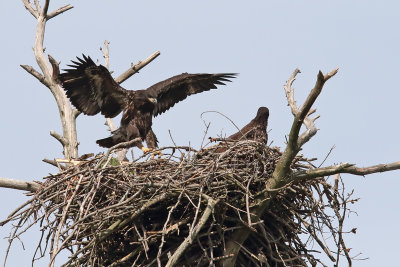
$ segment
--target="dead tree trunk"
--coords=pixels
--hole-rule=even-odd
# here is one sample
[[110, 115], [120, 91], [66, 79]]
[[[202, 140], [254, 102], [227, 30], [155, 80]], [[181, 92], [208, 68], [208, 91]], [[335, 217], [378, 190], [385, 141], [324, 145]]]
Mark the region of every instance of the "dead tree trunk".
[[[23, 0], [25, 7], [37, 20], [36, 32], [34, 44], [34, 56], [42, 72], [42, 74], [31, 66], [25, 65], [20, 66], [36, 78], [47, 87], [49, 88], [56, 101], [60, 116], [62, 127], [62, 135], [53, 130], [49, 134], [59, 141], [63, 147], [63, 154], [65, 159], [70, 160], [78, 157], [78, 147], [79, 143], [77, 139], [76, 119], [80, 112], [72, 107], [64, 91], [56, 80], [56, 75], [53, 75], [54, 70], [58, 72], [58, 63], [49, 54], [49, 61], [46, 59], [44, 45], [45, 26], [48, 20], [72, 8], [70, 4], [56, 10], [48, 14], [48, 8], [50, 0], [45, 0], [42, 8], [37, 0], [33, 4], [28, 0]], [[118, 83], [122, 83], [130, 77], [148, 64], [161, 54], [158, 50], [146, 59], [135, 64], [131, 64], [131, 67], [115, 79]], [[57, 166], [57, 162], [46, 159], [43, 161]], [[106, 47], [107, 53], [106, 62], [108, 66], [108, 47]]]
[[49, 0], [45, 1], [42, 8], [39, 4], [39, 1], [34, 1], [34, 5], [27, 0], [23, 0], [25, 7], [37, 20], [36, 32], [34, 44], [34, 55], [37, 63], [41, 69], [42, 73], [36, 70], [32, 66], [24, 65], [20, 66], [36, 78], [47, 87], [49, 88], [55, 99], [57, 104], [62, 126], [62, 136], [54, 130], [50, 131], [50, 135], [57, 139], [63, 147], [63, 157], [67, 159], [78, 158], [78, 146], [76, 126], [76, 119], [80, 112], [70, 105], [69, 101], [62, 88], [57, 83], [53, 77], [51, 66], [47, 60], [45, 54], [45, 50], [43, 45], [44, 41], [45, 29], [47, 21], [56, 16], [72, 8], [72, 5], [67, 5], [56, 10], [48, 14]]

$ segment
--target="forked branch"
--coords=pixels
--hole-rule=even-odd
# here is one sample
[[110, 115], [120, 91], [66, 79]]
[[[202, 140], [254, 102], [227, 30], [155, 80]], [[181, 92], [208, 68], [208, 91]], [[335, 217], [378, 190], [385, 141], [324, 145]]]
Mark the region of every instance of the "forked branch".
[[[76, 119], [77, 113], [70, 104], [63, 90], [57, 82], [55, 78], [55, 73], [58, 72], [58, 63], [50, 56], [48, 62], [44, 53], [44, 43], [45, 27], [48, 20], [72, 8], [72, 6], [68, 5], [60, 8], [48, 15], [49, 4], [50, 0], [45, 0], [41, 9], [39, 1], [34, 2], [35, 7], [27, 0], [23, 0], [24, 6], [37, 20], [35, 41], [34, 44], [34, 54], [38, 65], [42, 73], [27, 65], [22, 65], [20, 66], [36, 78], [47, 87], [48, 87], [55, 99], [58, 107], [63, 130], [62, 134], [50, 134], [54, 137], [62, 144], [64, 157], [67, 159], [76, 158], [78, 157], [78, 146], [76, 130]], [[52, 65], [49, 64], [49, 60]], [[52, 133], [56, 133], [53, 130]]]
[[39, 2], [38, 0], [35, 0], [35, 7], [33, 7], [32, 2], [31, 4], [29, 0], [23, 0], [24, 5], [27, 10], [37, 19], [38, 19], [39, 15], [46, 16], [46, 20], [49, 20], [54, 17], [68, 10], [73, 8], [73, 6], [69, 4], [59, 8], [57, 10], [53, 11], [49, 14], [47, 14], [48, 12], [49, 0], [46, 0], [43, 9], [40, 7]]
[[[304, 103], [300, 109], [298, 109], [294, 100], [294, 89], [291, 87], [294, 81], [297, 74], [300, 73], [300, 70], [296, 69], [291, 76], [285, 85], [284, 88], [287, 98], [287, 100], [294, 116], [294, 123], [293, 121], [291, 132], [290, 132], [288, 145], [290, 145], [290, 149], [298, 152], [305, 143], [309, 140], [316, 134], [317, 130], [314, 122], [319, 116], [313, 117], [315, 118], [310, 118], [310, 115], [316, 111], [310, 109], [321, 92], [325, 82], [335, 75], [339, 71], [336, 69], [325, 75], [319, 70], [316, 83], [314, 87], [311, 91]], [[302, 124], [306, 126], [307, 130], [299, 137], [299, 134]]]
[[[288, 182], [286, 178], [288, 177], [290, 170], [290, 166], [295, 157], [300, 150], [302, 146], [316, 134], [317, 130], [314, 122], [319, 117], [310, 118], [310, 115], [316, 111], [311, 109], [313, 104], [321, 92], [325, 82], [335, 75], [339, 69], [336, 69], [325, 75], [320, 70], [318, 74], [316, 83], [301, 108], [298, 109], [294, 100], [294, 90], [292, 86], [296, 76], [300, 72], [297, 68], [291, 76], [284, 87], [289, 105], [291, 108], [294, 119], [289, 136], [289, 141], [282, 156], [277, 165], [273, 174], [273, 178], [268, 181], [267, 188], [271, 189], [275, 188], [279, 188]], [[307, 129], [299, 138], [299, 134], [302, 125], [303, 123]]]
[[37, 19], [39, 15], [40, 10], [33, 8], [33, 7], [29, 0], [23, 0], [24, 5], [27, 10]]
[[[58, 134], [54, 131], [51, 131], [51, 135], [59, 141], [63, 147], [64, 158], [68, 159], [77, 158], [78, 156], [78, 145], [76, 129], [76, 119], [80, 112], [72, 107], [64, 91], [57, 81], [59, 72], [58, 62], [50, 56], [48, 61], [46, 58], [44, 52], [44, 41], [45, 27], [48, 20], [72, 8], [72, 6], [68, 5], [61, 7], [54, 11], [48, 14], [48, 11], [50, 0], [44, 0], [42, 8], [40, 5], [39, 0], [35, 0], [33, 4], [28, 0], [23, 0], [25, 8], [37, 19], [36, 32], [34, 47], [34, 53], [38, 66], [40, 67], [41, 73], [33, 68], [32, 66], [24, 65], [20, 66], [32, 75], [47, 87], [49, 88], [55, 99], [58, 107], [63, 130], [62, 134]], [[157, 57], [160, 53], [157, 51], [148, 58], [131, 67], [115, 80], [120, 83], [126, 80]]]

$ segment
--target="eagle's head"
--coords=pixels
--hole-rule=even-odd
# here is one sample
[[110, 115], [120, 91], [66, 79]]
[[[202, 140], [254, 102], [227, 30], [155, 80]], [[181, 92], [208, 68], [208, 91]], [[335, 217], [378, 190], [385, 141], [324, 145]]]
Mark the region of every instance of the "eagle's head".
[[157, 104], [157, 98], [153, 96], [144, 90], [137, 90], [134, 98], [134, 105], [138, 108], [144, 111], [151, 112], [152, 112]]
[[262, 122], [266, 124], [268, 122], [269, 114], [269, 109], [266, 107], [260, 107], [258, 110], [257, 114], [254, 120], [259, 121], [257, 122]]

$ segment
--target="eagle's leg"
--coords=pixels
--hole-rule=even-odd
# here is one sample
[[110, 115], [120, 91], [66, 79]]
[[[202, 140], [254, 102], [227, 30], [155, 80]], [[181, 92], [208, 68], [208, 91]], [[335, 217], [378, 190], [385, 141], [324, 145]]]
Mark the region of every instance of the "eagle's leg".
[[[124, 128], [126, 132], [124, 133], [126, 136], [125, 138], [129, 139], [127, 140], [132, 140], [140, 136], [141, 136], [140, 132], [137, 126], [134, 122], [135, 121], [132, 121], [127, 124], [126, 128]], [[143, 145], [142, 141], [140, 141], [136, 143], [136, 147], [142, 150], [144, 152], [142, 153], [147, 153], [151, 151], [153, 149], [149, 148], [151, 147], [147, 148]], [[123, 128], [121, 126], [117, 131], [121, 129]], [[122, 120], [121, 121], [122, 123]]]
[[147, 148], [145, 147], [141, 141], [139, 143], [138, 141], [137, 147], [143, 151], [143, 153], [147, 153], [151, 151], [153, 149]]
[[145, 139], [147, 145], [149, 150], [152, 151], [153, 155], [152, 156], [153, 159], [156, 155], [159, 157], [163, 156], [162, 155], [162, 153], [158, 150], [157, 149], [157, 145], [158, 141], [156, 136], [152, 130], [151, 128], [147, 133]]
[[152, 147], [146, 148], [142, 143], [141, 141], [140, 144], [137, 145], [138, 149], [139, 148], [144, 152], [142, 153], [147, 153], [151, 152], [155, 150], [155, 148], [150, 148]]

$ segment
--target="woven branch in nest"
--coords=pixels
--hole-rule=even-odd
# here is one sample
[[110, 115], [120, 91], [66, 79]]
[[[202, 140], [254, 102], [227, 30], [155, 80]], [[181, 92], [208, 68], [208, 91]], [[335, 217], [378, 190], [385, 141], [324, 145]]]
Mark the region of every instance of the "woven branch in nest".
[[[327, 231], [338, 242], [343, 242], [338, 236], [339, 232], [333, 221], [332, 211], [338, 211], [351, 199], [342, 197], [322, 178], [299, 184], [293, 184], [281, 189], [268, 211], [256, 221], [251, 221], [249, 211], [255, 204], [253, 199], [265, 189], [265, 183], [271, 176], [281, 154], [279, 150], [253, 141], [242, 141], [228, 144], [224, 152], [218, 154], [213, 148], [183, 155], [180, 159], [157, 159], [117, 166], [97, 166], [101, 158], [93, 159], [46, 178], [41, 189], [37, 191], [28, 204], [12, 214], [8, 219], [17, 223], [10, 237], [11, 241], [18, 237], [35, 223], [40, 223], [44, 235], [38, 246], [43, 253], [34, 257], [44, 257], [45, 248], [49, 248], [52, 262], [60, 250], [70, 250], [72, 257], [62, 266], [202, 266], [217, 265], [224, 258], [231, 255], [224, 255], [224, 247], [232, 232], [239, 227], [248, 227], [253, 231], [242, 247], [237, 258], [237, 266], [305, 266], [319, 262], [317, 253], [309, 247], [316, 242], [332, 261], [337, 259], [321, 240]], [[306, 158], [297, 157], [291, 168], [293, 172], [313, 167]], [[301, 237], [303, 233], [309, 236], [308, 240]], [[27, 223], [32, 217], [34, 223]]]

